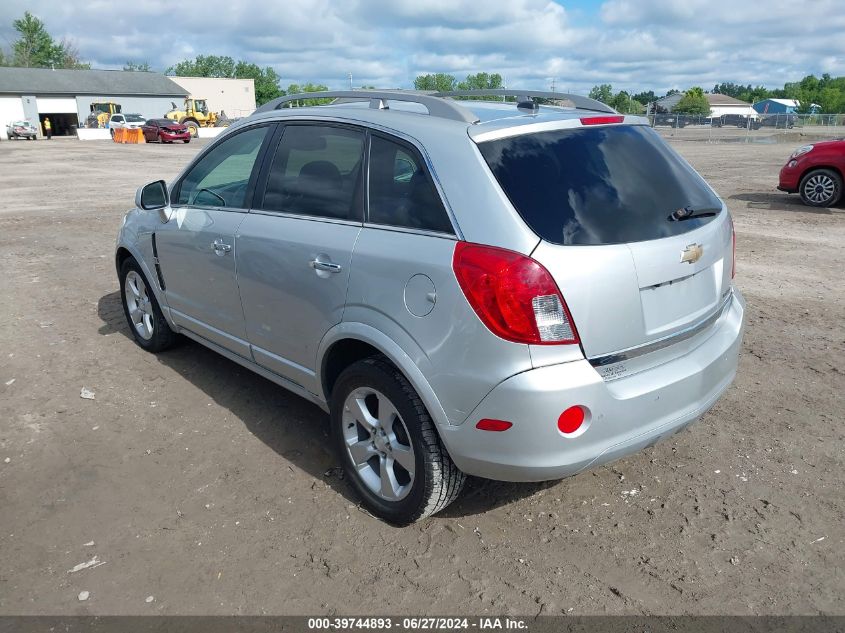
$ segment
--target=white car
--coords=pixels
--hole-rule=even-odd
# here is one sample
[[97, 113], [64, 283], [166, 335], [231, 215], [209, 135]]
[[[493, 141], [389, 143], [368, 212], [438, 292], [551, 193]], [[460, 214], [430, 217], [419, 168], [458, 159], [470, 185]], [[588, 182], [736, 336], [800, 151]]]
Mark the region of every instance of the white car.
[[110, 129], [127, 128], [132, 129], [141, 127], [146, 124], [146, 119], [138, 114], [130, 114], [116, 113], [111, 115], [108, 126]]

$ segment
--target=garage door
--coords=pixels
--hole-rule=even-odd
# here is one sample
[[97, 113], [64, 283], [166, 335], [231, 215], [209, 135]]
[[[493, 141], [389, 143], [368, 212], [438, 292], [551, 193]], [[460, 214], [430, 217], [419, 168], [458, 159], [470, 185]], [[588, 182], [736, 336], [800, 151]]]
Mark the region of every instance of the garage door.
[[0, 97], [0, 138], [6, 139], [6, 125], [13, 120], [20, 120], [24, 118], [24, 113], [22, 101], [20, 97]]
[[59, 113], [73, 114], [77, 114], [77, 106], [75, 98], [36, 98], [37, 106], [39, 114], [61, 114]]

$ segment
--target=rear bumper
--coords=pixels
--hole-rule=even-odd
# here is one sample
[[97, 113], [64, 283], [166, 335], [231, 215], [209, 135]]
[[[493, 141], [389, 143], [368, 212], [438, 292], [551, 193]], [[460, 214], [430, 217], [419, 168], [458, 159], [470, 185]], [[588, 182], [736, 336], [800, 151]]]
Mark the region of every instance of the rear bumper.
[[[678, 357], [616, 379], [605, 381], [587, 359], [530, 370], [507, 379], [492, 390], [462, 425], [441, 429], [441, 436], [457, 466], [470, 475], [506, 481], [539, 481], [567, 477], [589, 467], [609, 462], [652, 445], [679, 431], [705, 413], [727, 389], [735, 376], [743, 331], [745, 301], [737, 290], [731, 302], [717, 322], [685, 347], [685, 352]], [[574, 436], [565, 436], [557, 429], [557, 420], [562, 411], [577, 403], [589, 411], [583, 427]], [[509, 421], [514, 425], [505, 432], [479, 431], [474, 425], [484, 417]]]

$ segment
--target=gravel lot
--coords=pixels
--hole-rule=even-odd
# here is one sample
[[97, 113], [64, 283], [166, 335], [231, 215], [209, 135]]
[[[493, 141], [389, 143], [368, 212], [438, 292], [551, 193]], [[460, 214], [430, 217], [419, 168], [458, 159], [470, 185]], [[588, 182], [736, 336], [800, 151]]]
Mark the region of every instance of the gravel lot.
[[[845, 209], [814, 210], [775, 190], [778, 169], [797, 141], [781, 144], [711, 144], [676, 137], [671, 143], [711, 182], [732, 208], [738, 234], [738, 282], [748, 301], [747, 328], [738, 379], [703, 421], [650, 450], [564, 481], [530, 485], [471, 481], [461, 499], [442, 514], [406, 529], [393, 528], [365, 514], [336, 469], [327, 436], [327, 417], [319, 409], [190, 341], [157, 358], [132, 343], [121, 309], [112, 248], [122, 214], [131, 204], [136, 186], [156, 178], [171, 178], [203, 145], [121, 145], [70, 140], [0, 143], [0, 566], [0, 614], [485, 614], [845, 614], [843, 435], [845, 431]], [[93, 401], [79, 397], [83, 387], [96, 393]]]

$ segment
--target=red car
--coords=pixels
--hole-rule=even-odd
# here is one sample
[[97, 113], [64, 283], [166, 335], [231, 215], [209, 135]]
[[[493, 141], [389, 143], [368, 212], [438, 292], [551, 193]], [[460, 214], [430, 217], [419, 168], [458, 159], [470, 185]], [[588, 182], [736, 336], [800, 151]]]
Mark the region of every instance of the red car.
[[794, 151], [780, 172], [778, 189], [790, 193], [800, 193], [802, 199], [805, 204], [816, 207], [833, 207], [842, 199], [843, 177], [845, 173], [845, 139], [841, 139], [814, 143], [802, 146]]
[[186, 143], [190, 142], [191, 136], [186, 126], [169, 119], [150, 119], [141, 127], [144, 137], [147, 142], [154, 142], [156, 141], [164, 143], [179, 141]]

